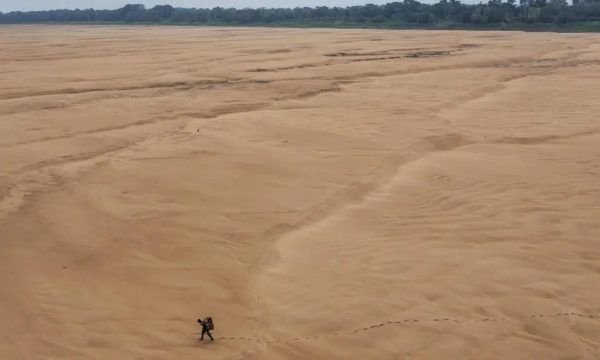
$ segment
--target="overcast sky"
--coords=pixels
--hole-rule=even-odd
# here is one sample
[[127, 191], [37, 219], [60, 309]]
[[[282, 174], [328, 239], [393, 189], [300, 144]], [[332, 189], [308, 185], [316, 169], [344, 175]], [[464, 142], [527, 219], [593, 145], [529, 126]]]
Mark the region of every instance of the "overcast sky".
[[278, 7], [315, 6], [323, 5], [328, 6], [342, 6], [359, 5], [369, 3], [382, 4], [394, 1], [392, 0], [287, 0], [0, 0], [0, 11], [4, 12], [11, 11], [26, 11], [35, 10], [88, 8], [101, 9], [113, 9], [121, 7], [128, 3], [142, 3], [149, 7], [156, 5], [168, 4], [181, 7], [212, 8], [217, 6], [242, 8], [247, 7], [255, 8], [258, 7]]

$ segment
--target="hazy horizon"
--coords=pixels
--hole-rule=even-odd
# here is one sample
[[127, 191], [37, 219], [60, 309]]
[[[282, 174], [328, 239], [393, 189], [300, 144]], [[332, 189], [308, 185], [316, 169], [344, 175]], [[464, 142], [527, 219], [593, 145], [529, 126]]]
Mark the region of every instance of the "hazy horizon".
[[393, 0], [373, 0], [369, 1], [363, 0], [288, 0], [284, 1], [270, 0], [157, 0], [47, 0], [10, 0], [4, 1], [0, 4], [0, 11], [4, 12], [17, 11], [29, 11], [63, 9], [85, 9], [89, 8], [100, 9], [116, 9], [131, 3], [140, 3], [150, 7], [157, 5], [164, 5], [169, 4], [176, 7], [199, 8], [227, 7], [240, 8], [253, 8], [266, 7], [271, 8], [313, 6], [338, 6], [343, 7], [347, 6], [362, 5], [369, 3], [378, 4], [382, 4], [393, 2]]

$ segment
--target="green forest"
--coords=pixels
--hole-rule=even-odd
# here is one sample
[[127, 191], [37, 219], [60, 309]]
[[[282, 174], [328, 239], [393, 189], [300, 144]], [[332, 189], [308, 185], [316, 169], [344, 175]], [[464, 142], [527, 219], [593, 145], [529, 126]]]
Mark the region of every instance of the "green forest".
[[253, 26], [333, 27], [393, 28], [467, 29], [471, 28], [494, 29], [548, 30], [563, 31], [600, 31], [600, 0], [573, 0], [571, 4], [565, 0], [517, 0], [490, 0], [486, 3], [472, 4], [464, 4], [457, 0], [442, 0], [434, 4], [421, 3], [414, 0], [405, 0], [381, 5], [368, 4], [363, 6], [337, 7], [323, 7], [238, 9], [217, 7], [212, 9], [180, 8], [164, 5], [148, 8], [140, 4], [130, 4], [115, 10], [82, 9], [0, 13], [0, 23], [8, 24], [29, 23], [124, 23], [147, 24], [205, 25]]

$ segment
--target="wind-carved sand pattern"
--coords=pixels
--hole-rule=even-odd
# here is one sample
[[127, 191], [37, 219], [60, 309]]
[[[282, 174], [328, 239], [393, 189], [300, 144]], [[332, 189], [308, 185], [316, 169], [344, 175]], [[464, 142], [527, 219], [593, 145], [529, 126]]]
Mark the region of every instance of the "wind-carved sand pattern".
[[[600, 52], [598, 35], [523, 33], [175, 27], [0, 26], [0, 241], [0, 320], [0, 358], [164, 359], [168, 358], [269, 359], [490, 358], [528, 359], [595, 358], [599, 357], [600, 214], [600, 128], [599, 124]], [[211, 315], [216, 320], [215, 342], [198, 342], [196, 318]]]

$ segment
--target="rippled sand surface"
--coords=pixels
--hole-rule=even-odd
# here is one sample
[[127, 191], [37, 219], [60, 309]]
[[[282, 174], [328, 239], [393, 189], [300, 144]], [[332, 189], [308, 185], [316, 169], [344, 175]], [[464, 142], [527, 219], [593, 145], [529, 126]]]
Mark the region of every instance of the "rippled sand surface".
[[[0, 335], [1, 359], [594, 359], [600, 351], [600, 35], [586, 34], [172, 27], [2, 26], [0, 30]], [[217, 342], [198, 342], [195, 318], [211, 314], [215, 318]]]

